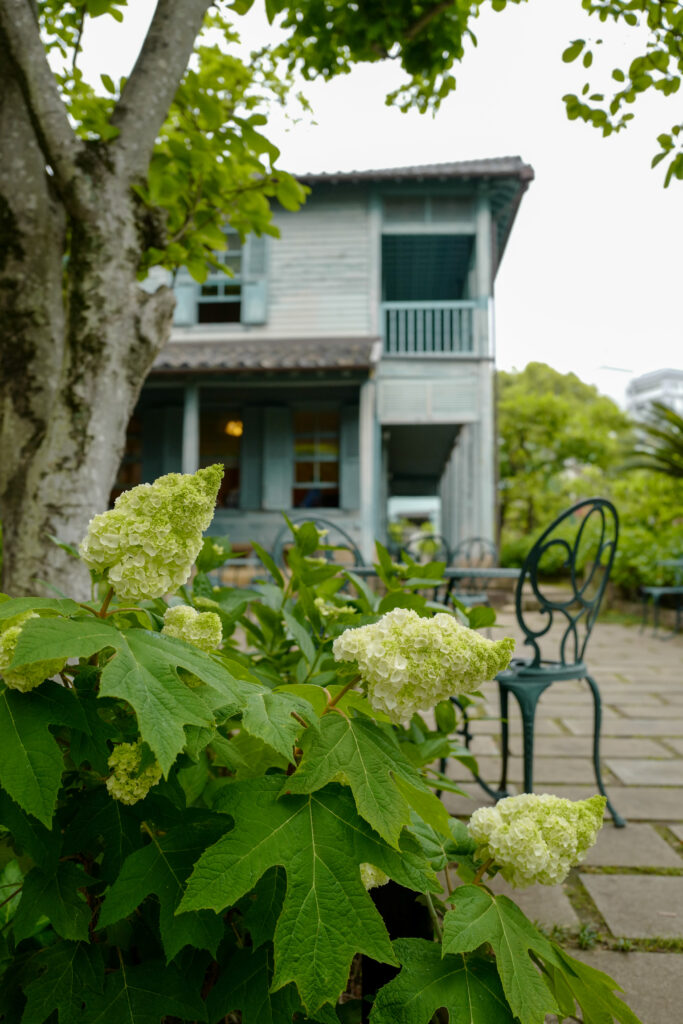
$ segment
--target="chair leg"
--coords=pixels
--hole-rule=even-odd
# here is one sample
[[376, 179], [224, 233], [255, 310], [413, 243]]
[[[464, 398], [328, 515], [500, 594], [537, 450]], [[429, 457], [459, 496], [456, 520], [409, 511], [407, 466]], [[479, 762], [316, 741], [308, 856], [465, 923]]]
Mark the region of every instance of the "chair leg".
[[501, 775], [498, 790], [501, 796], [507, 795], [507, 777], [509, 750], [508, 692], [506, 688], [499, 684], [499, 695], [501, 726]]
[[599, 791], [607, 800], [607, 807], [613, 819], [614, 825], [621, 828], [626, 826], [626, 821], [614, 808], [605, 789], [601, 776], [600, 761], [600, 739], [602, 710], [600, 693], [596, 681], [589, 676], [584, 677], [592, 690], [594, 702], [593, 761], [596, 780]]

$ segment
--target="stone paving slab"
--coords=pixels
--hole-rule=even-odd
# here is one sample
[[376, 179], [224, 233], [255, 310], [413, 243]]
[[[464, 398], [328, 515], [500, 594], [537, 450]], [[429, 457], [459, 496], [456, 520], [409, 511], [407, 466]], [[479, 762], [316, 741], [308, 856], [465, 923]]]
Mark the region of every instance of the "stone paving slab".
[[[660, 736], [665, 737], [683, 737], [683, 719], [673, 718], [622, 718], [614, 716], [603, 716], [602, 732], [604, 735], [629, 737], [633, 736], [648, 737]], [[593, 723], [587, 718], [563, 718], [563, 724], [573, 735], [593, 735]]]
[[[623, 991], [615, 993], [625, 1001], [644, 1024], [679, 1024], [683, 1017], [683, 956], [675, 953], [614, 952], [602, 950], [585, 951], [571, 950], [572, 956], [609, 975], [620, 985]], [[549, 1024], [555, 1018], [548, 1018]]]
[[[607, 790], [611, 800], [617, 811], [629, 821], [642, 821], [683, 822], [683, 788], [675, 787], [631, 787], [611, 785]], [[469, 816], [477, 806], [491, 805], [493, 801], [477, 784], [468, 783], [461, 786], [467, 795], [463, 797], [448, 793], [443, 796], [444, 803], [450, 813], [459, 816]], [[572, 800], [581, 800], [593, 796], [597, 791], [595, 786], [576, 785], [538, 784], [535, 788], [535, 792], [548, 792]], [[516, 791], [521, 792], [520, 788], [516, 786]], [[604, 817], [609, 818], [607, 810]]]
[[666, 741], [667, 745], [677, 752], [683, 755], [683, 739], [671, 738], [667, 738]]
[[626, 717], [642, 719], [651, 718], [660, 718], [665, 715], [669, 719], [679, 719], [683, 718], [683, 704], [677, 704], [676, 703], [666, 706], [659, 704], [659, 706], [639, 704], [624, 704], [621, 710]]
[[647, 875], [589, 874], [581, 875], [581, 881], [596, 904], [614, 937], [645, 938], [683, 938], [683, 878]]
[[665, 759], [661, 760], [634, 758], [627, 759], [607, 758], [606, 763], [610, 771], [616, 775], [623, 784], [630, 785], [642, 785], [683, 786], [683, 759]]
[[[601, 737], [600, 749], [602, 757], [669, 758], [674, 757], [673, 752], [665, 747], [657, 739], [616, 737]], [[592, 758], [592, 736], [562, 736], [564, 737], [542, 738], [535, 741], [535, 751], [537, 756], [555, 756], [559, 758]], [[521, 752], [521, 740], [518, 744]], [[516, 736], [512, 743], [517, 743]], [[682, 745], [681, 753], [683, 753], [683, 740]]]
[[[616, 828], [612, 823], [605, 823], [598, 835], [596, 845], [589, 850], [581, 866], [642, 867], [683, 868], [683, 858], [648, 824], [630, 822], [626, 828]], [[683, 959], [680, 965], [683, 971]]]
[[[573, 758], [561, 759], [549, 757], [535, 757], [533, 765], [533, 778], [538, 783], [565, 783], [569, 782], [588, 783], [594, 782], [594, 773], [592, 761], [588, 755], [583, 758]], [[501, 756], [490, 757], [484, 756], [477, 758], [480, 776], [488, 782], [499, 779], [501, 768]], [[514, 756], [508, 760], [508, 778], [510, 782], [521, 783], [523, 779], [523, 758]], [[456, 779], [469, 780], [472, 774], [462, 765], [454, 760], [448, 771], [449, 776]]]
[[667, 827], [669, 827], [671, 832], [673, 832], [676, 837], [683, 843], [683, 825], [671, 825]]
[[535, 885], [525, 889], [515, 889], [499, 876], [487, 881], [487, 885], [496, 893], [506, 895], [517, 903], [528, 918], [545, 927], [556, 925], [578, 931], [580, 922], [562, 886], [547, 886]]

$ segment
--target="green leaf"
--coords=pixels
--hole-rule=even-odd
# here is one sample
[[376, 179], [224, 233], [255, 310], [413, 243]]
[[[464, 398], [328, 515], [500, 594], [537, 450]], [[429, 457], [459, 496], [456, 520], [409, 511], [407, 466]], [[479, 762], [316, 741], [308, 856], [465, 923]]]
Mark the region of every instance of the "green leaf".
[[28, 693], [21, 693], [2, 687], [0, 691], [0, 784], [18, 805], [46, 826], [50, 825], [64, 766], [62, 751], [49, 730], [49, 725], [73, 725], [82, 721], [76, 698], [63, 688], [53, 683], [43, 683], [41, 687]]
[[571, 63], [580, 55], [585, 45], [585, 40], [575, 40], [566, 48], [562, 54], [562, 60], [566, 63]]
[[378, 613], [383, 614], [396, 608], [406, 608], [421, 612], [425, 610], [427, 602], [425, 597], [419, 594], [407, 592], [402, 590], [397, 590], [386, 594], [381, 600], [377, 608]]
[[508, 897], [501, 895], [496, 896], [480, 886], [465, 885], [458, 888], [452, 898], [456, 908], [447, 913], [444, 920], [443, 952], [453, 954], [473, 951], [484, 943], [490, 943], [496, 956], [496, 964], [507, 1000], [513, 1012], [525, 1024], [544, 1024], [546, 1014], [559, 1012], [559, 1008], [531, 958], [530, 953], [555, 960], [552, 946]]
[[312, 665], [316, 656], [316, 650], [312, 640], [308, 632], [304, 626], [296, 620], [296, 618], [288, 612], [284, 610], [283, 615], [290, 635], [295, 640], [309, 665]]
[[112, 881], [118, 874], [125, 859], [142, 845], [139, 819], [131, 808], [111, 798], [105, 787], [99, 786], [80, 795], [78, 799], [78, 809], [65, 831], [63, 854], [69, 856], [81, 853], [88, 853], [93, 860], [101, 858], [101, 876], [106, 881]]
[[443, 1007], [448, 1010], [450, 1022], [457, 1024], [515, 1024], [515, 1019], [505, 999], [495, 967], [490, 961], [460, 956], [441, 956], [440, 945], [423, 939], [407, 938], [394, 941], [394, 950], [402, 965], [401, 973], [379, 991], [370, 1016], [370, 1024], [430, 1024], [437, 1010]]
[[261, 561], [269, 571], [275, 580], [279, 587], [284, 588], [284, 579], [281, 572], [276, 565], [272, 557], [262, 546], [257, 543], [252, 541], [252, 546]]
[[250, 894], [242, 900], [243, 923], [250, 936], [253, 948], [257, 948], [267, 942], [272, 942], [278, 918], [281, 913], [286, 891], [286, 878], [284, 869], [277, 867], [267, 871], [261, 878]]
[[494, 609], [490, 607], [478, 605], [471, 608], [466, 611], [469, 627], [473, 629], [478, 629], [490, 626], [494, 624], [496, 620], [496, 614]]
[[0, 872], [0, 932], [14, 916], [21, 898], [21, 892], [24, 876], [17, 860], [13, 859], [6, 862]]
[[104, 87], [110, 94], [115, 95], [116, 93], [116, 87], [111, 77], [107, 74], [101, 73], [100, 78]]
[[391, 732], [362, 717], [347, 718], [333, 712], [321, 718], [319, 736], [307, 729], [301, 739], [303, 757], [297, 770], [287, 781], [284, 788], [291, 793], [309, 793], [321, 788], [331, 781], [342, 781], [351, 788], [358, 812], [387, 842], [397, 848], [402, 828], [410, 823], [410, 807], [433, 826], [448, 835], [449, 815], [418, 772], [405, 757]]
[[30, 856], [35, 863], [44, 868], [54, 865], [57, 861], [61, 844], [61, 836], [58, 831], [50, 831], [34, 818], [24, 813], [17, 804], [13, 802], [7, 794], [0, 789], [0, 824], [4, 825], [10, 832], [16, 845]]
[[268, 947], [252, 951], [248, 949], [237, 950], [222, 968], [218, 981], [209, 994], [207, 1004], [209, 1024], [218, 1024], [230, 1013], [240, 1009], [242, 1024], [279, 1024], [295, 1020], [294, 1016], [302, 1007], [295, 987], [291, 984], [274, 992], [270, 992], [273, 964], [272, 949]]
[[413, 814], [409, 830], [412, 835], [416, 837], [423, 851], [429, 860], [432, 867], [435, 871], [441, 871], [450, 863], [461, 859], [474, 853], [476, 849], [476, 842], [470, 837], [466, 824], [455, 818], [450, 818], [449, 825], [450, 836], [446, 838], [414, 815]]
[[210, 818], [205, 814], [159, 836], [152, 834], [148, 845], [132, 853], [125, 861], [118, 877], [106, 894], [97, 925], [98, 929], [106, 927], [129, 915], [151, 894], [156, 894], [160, 904], [160, 930], [167, 961], [171, 961], [185, 945], [207, 950], [215, 957], [224, 929], [223, 920], [208, 911], [173, 915], [183, 893], [183, 884], [201, 853], [223, 833], [226, 824], [217, 817]]
[[249, 892], [267, 870], [279, 864], [287, 873], [287, 893], [274, 935], [275, 958], [274, 991], [294, 981], [309, 1014], [327, 1002], [335, 1001], [345, 986], [352, 957], [359, 951], [382, 962], [395, 963], [386, 928], [360, 878], [360, 863], [373, 863], [401, 884], [422, 891], [441, 891], [437, 881], [412, 839], [404, 839], [401, 854], [384, 843], [356, 813], [350, 793], [334, 784], [311, 796], [281, 795], [282, 776], [271, 776], [225, 786], [218, 795], [215, 808], [233, 816], [235, 827], [201, 856], [189, 881], [180, 911], [212, 908], [219, 913]]
[[87, 943], [62, 941], [39, 951], [32, 962], [32, 973], [35, 977], [25, 987], [27, 1000], [22, 1019], [22, 1024], [41, 1024], [56, 1010], [61, 1024], [70, 1024], [82, 1018], [82, 1005], [91, 995], [102, 991], [104, 975], [101, 953], [97, 946]]
[[38, 611], [43, 610], [50, 611], [63, 616], [71, 615], [82, 611], [76, 603], [69, 599], [39, 598], [28, 597], [4, 600], [0, 604], [0, 622], [28, 611]]
[[157, 1024], [166, 1015], [179, 1017], [183, 1020], [193, 1020], [207, 1021], [205, 1006], [199, 995], [191, 992], [182, 973], [173, 967], [151, 961], [142, 966], [132, 967], [122, 964], [121, 969], [107, 976], [103, 994], [95, 997], [88, 1002], [86, 1019], [89, 1024]]
[[308, 701], [294, 695], [265, 689], [261, 689], [249, 696], [243, 712], [242, 721], [243, 728], [249, 733], [257, 737], [291, 761], [293, 745], [305, 728], [294, 716], [294, 712], [309, 723], [309, 731], [318, 729], [318, 719], [312, 706]]
[[85, 874], [81, 868], [72, 862], [67, 861], [57, 865], [53, 872], [47, 872], [37, 867], [33, 868], [25, 879], [21, 899], [13, 925], [16, 942], [33, 935], [36, 923], [44, 916], [48, 918], [57, 934], [66, 939], [88, 941], [88, 928], [91, 918], [91, 910], [79, 890], [92, 884], [94, 880]]
[[559, 969], [553, 964], [543, 961], [547, 971], [547, 983], [557, 997], [564, 1014], [573, 1016], [575, 1012], [574, 999], [579, 1004], [583, 1020], [588, 1024], [612, 1024], [613, 1019], [623, 1024], [641, 1024], [640, 1020], [626, 1004], [612, 992], [615, 988], [622, 991], [619, 985], [606, 974], [572, 957], [556, 944], [552, 942], [552, 947], [560, 963]]

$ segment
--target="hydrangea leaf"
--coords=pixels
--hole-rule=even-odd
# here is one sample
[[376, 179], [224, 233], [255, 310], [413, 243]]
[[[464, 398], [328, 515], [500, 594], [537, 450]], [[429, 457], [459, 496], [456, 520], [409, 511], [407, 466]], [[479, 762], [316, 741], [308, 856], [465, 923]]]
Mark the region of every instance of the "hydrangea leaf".
[[249, 933], [253, 948], [258, 948], [266, 942], [272, 941], [279, 916], [281, 912], [286, 892], [286, 876], [283, 868], [277, 867], [267, 871], [261, 878], [252, 891], [242, 902], [241, 907], [243, 914], [243, 926]]
[[62, 616], [72, 615], [81, 611], [77, 603], [67, 598], [61, 599], [49, 598], [25, 597], [3, 600], [0, 604], [0, 622], [24, 613], [28, 611], [49, 611]]
[[641, 1024], [640, 1020], [633, 1012], [614, 992], [615, 988], [621, 991], [620, 986], [606, 974], [572, 957], [556, 944], [551, 943], [559, 962], [559, 967], [547, 962], [543, 957], [549, 986], [558, 999], [563, 1015], [573, 1017], [576, 1011], [575, 1000], [579, 1004], [583, 1021], [587, 1024], [610, 1024], [615, 1020], [623, 1024]]
[[70, 692], [55, 684], [45, 683], [39, 689], [26, 693], [19, 693], [0, 686], [0, 784], [18, 805], [48, 827], [50, 826], [64, 767], [63, 753], [49, 730], [49, 725], [65, 725], [83, 728], [84, 721], [77, 701]]
[[224, 931], [222, 919], [207, 911], [174, 916], [174, 912], [183, 894], [183, 884], [194, 864], [207, 845], [214, 842], [224, 831], [225, 823], [219, 819], [204, 816], [159, 836], [152, 834], [147, 845], [128, 856], [118, 877], [106, 895], [98, 921], [98, 928], [104, 928], [129, 915], [152, 893], [157, 895], [160, 905], [160, 930], [167, 961], [172, 960], [185, 945], [208, 950], [215, 956]]
[[0, 789], [0, 824], [8, 829], [19, 849], [28, 854], [35, 863], [44, 868], [48, 868], [56, 864], [61, 846], [61, 836], [58, 830], [51, 831], [33, 817], [24, 813], [18, 805], [4, 792]]
[[435, 871], [441, 871], [450, 863], [473, 854], [476, 849], [476, 844], [469, 834], [466, 824], [453, 817], [449, 818], [449, 839], [439, 833], [421, 820], [415, 815], [411, 815], [411, 822], [409, 828], [410, 833], [416, 837], [420, 845]]
[[346, 984], [353, 954], [362, 952], [382, 962], [396, 963], [384, 923], [360, 880], [360, 863], [375, 864], [402, 885], [421, 891], [440, 891], [439, 883], [411, 838], [404, 839], [401, 854], [386, 844], [356, 812], [350, 792], [335, 784], [311, 795], [281, 795], [282, 776], [272, 775], [223, 787], [216, 798], [216, 808], [232, 816], [234, 828], [201, 856], [190, 878], [180, 911], [211, 908], [219, 913], [250, 891], [267, 870], [280, 864], [287, 874], [287, 891], [274, 936], [275, 960], [274, 991], [294, 981], [309, 1014], [327, 1002], [334, 1002]]
[[[216, 709], [228, 714], [241, 710], [248, 684], [236, 680], [207, 654], [178, 640], [140, 629], [132, 629], [121, 632], [108, 623], [92, 621], [60, 621], [45, 619], [30, 621], [21, 632], [12, 667], [33, 661], [61, 657], [87, 657], [105, 648], [113, 648], [117, 652], [102, 671], [100, 695], [124, 699], [135, 709], [141, 734], [154, 753], [165, 775], [185, 745], [184, 725], [211, 726]], [[207, 686], [193, 689], [181, 682], [176, 671], [180, 666], [200, 678]]]
[[333, 781], [341, 781], [351, 787], [358, 812], [390, 844], [397, 847], [403, 826], [410, 824], [410, 806], [435, 828], [449, 836], [449, 814], [402, 752], [391, 732], [362, 717], [349, 718], [333, 713], [321, 718], [319, 735], [307, 729], [301, 738], [303, 758], [296, 772], [287, 780], [285, 788], [294, 793], [310, 793]]
[[309, 732], [318, 728], [318, 719], [311, 704], [306, 700], [296, 696], [262, 688], [248, 695], [242, 718], [243, 728], [252, 735], [257, 737], [284, 756], [289, 762], [292, 758], [292, 747], [304, 730], [300, 722], [294, 716], [295, 712], [309, 724]]
[[60, 1024], [70, 1024], [82, 1018], [82, 1002], [88, 999], [88, 994], [102, 991], [104, 976], [102, 957], [98, 946], [85, 942], [62, 941], [39, 951], [32, 963], [32, 973], [34, 977], [25, 987], [27, 1002], [21, 1019], [23, 1024], [41, 1024], [56, 1010]]
[[119, 970], [107, 976], [103, 993], [89, 1000], [86, 1011], [88, 1024], [158, 1024], [165, 1015], [178, 1017], [182, 1020], [206, 1021], [206, 1011], [202, 998], [190, 990], [183, 973], [171, 966], [167, 967], [161, 962], [150, 961], [144, 965], [133, 967], [123, 964]]
[[529, 953], [557, 962], [553, 947], [510, 899], [503, 895], [498, 896], [479, 886], [465, 885], [458, 888], [453, 897], [455, 907], [444, 916], [443, 954], [465, 953], [476, 949], [484, 943], [490, 943], [496, 956], [496, 964], [507, 1000], [515, 1016], [519, 1017], [523, 1024], [544, 1024], [546, 1014], [559, 1012], [557, 1003], [533, 962]]
[[25, 878], [21, 900], [14, 921], [14, 934], [17, 942], [32, 935], [39, 919], [44, 916], [48, 918], [57, 934], [66, 939], [88, 941], [88, 928], [91, 918], [91, 911], [80, 890], [93, 883], [93, 879], [88, 876], [75, 863], [67, 861], [57, 864], [55, 871], [45, 871], [35, 866]]
[[69, 821], [64, 838], [63, 854], [67, 856], [86, 852], [93, 860], [101, 858], [100, 871], [103, 879], [108, 882], [116, 878], [125, 859], [142, 845], [139, 819], [131, 809], [111, 797], [104, 787], [99, 786], [79, 796], [77, 814]]
[[[218, 982], [212, 989], [207, 999], [209, 1024], [219, 1024], [230, 1013], [240, 1009], [242, 1024], [280, 1024], [285, 1021], [302, 1020], [301, 1004], [296, 988], [290, 984], [271, 993], [270, 988], [273, 970], [273, 956], [271, 946], [253, 951], [249, 949], [236, 950], [222, 968]], [[315, 1024], [339, 1024], [339, 1020], [331, 1006], [319, 1008], [315, 1015]]]
[[455, 1024], [515, 1024], [516, 1020], [508, 1006], [494, 964], [481, 959], [447, 955], [442, 958], [439, 944], [421, 939], [398, 939], [392, 944], [402, 966], [401, 973], [379, 991], [370, 1016], [370, 1024], [430, 1024], [437, 1010], [444, 1008], [448, 1010], [449, 1020]]

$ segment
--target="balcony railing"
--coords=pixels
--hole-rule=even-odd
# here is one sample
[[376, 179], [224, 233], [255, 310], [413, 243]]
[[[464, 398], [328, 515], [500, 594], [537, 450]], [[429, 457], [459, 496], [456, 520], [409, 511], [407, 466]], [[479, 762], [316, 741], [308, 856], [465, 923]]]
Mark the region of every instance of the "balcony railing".
[[474, 325], [474, 311], [477, 304], [473, 301], [452, 301], [448, 302], [386, 302], [382, 304], [382, 319], [384, 338], [384, 352], [389, 355], [410, 356], [466, 354], [475, 352]]

